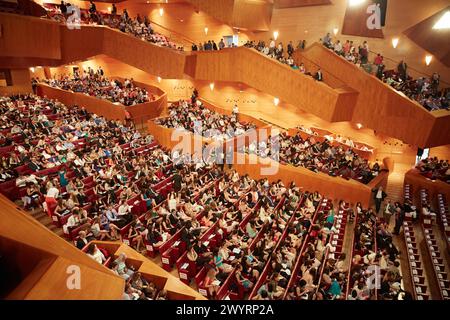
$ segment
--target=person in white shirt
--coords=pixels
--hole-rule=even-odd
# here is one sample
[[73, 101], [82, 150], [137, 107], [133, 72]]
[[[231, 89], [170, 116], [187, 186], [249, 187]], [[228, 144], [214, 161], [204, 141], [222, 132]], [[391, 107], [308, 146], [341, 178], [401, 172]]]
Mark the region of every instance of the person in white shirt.
[[50, 182], [45, 199], [45, 201], [47, 212], [50, 218], [52, 218], [52, 216], [56, 207], [57, 203], [57, 200], [56, 200], [59, 194], [59, 190], [53, 186]]
[[106, 259], [103, 253], [99, 250], [95, 244], [91, 244], [88, 249], [87, 254], [90, 257], [94, 260], [101, 264], [103, 264], [106, 260]]

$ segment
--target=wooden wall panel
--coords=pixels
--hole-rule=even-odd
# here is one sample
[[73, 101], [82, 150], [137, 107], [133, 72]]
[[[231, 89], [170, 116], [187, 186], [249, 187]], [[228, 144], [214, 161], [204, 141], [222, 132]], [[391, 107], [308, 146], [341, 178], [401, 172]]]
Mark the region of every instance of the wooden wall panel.
[[[352, 106], [338, 100], [340, 93], [321, 82], [317, 82], [311, 77], [307, 76], [263, 55], [255, 50], [243, 48], [227, 49], [218, 52], [197, 52], [197, 65], [195, 79], [200, 80], [242, 82], [258, 90], [266, 92], [282, 100], [297, 106], [304, 110], [312, 113], [330, 122], [351, 120]], [[356, 98], [357, 93], [352, 93]]]
[[0, 47], [0, 57], [27, 57], [53, 59], [60, 59], [61, 55], [60, 48], [60, 31], [59, 24], [53, 21], [32, 17], [10, 14], [0, 13], [0, 24], [1, 28]]
[[186, 0], [200, 10], [225, 23], [234, 27], [242, 28], [254, 31], [265, 31], [269, 29], [272, 13], [273, 4], [268, 1], [262, 0]]
[[0, 87], [0, 95], [8, 95], [20, 93], [31, 93], [32, 91], [31, 83], [30, 78], [30, 73], [29, 69], [11, 69], [11, 74], [13, 86]]
[[362, 124], [379, 132], [417, 146], [436, 146], [450, 143], [450, 135], [448, 123], [449, 111], [430, 112], [415, 102], [380, 81], [375, 77], [361, 70], [355, 65], [351, 64], [319, 44], [315, 44], [302, 53], [309, 59], [317, 63], [324, 69], [359, 92], [357, 104], [353, 114], [352, 122]]
[[[26, 299], [56, 299], [61, 296], [69, 296], [73, 299], [121, 299], [125, 284], [124, 280], [80, 251], [73, 245], [49, 230], [2, 195], [0, 195], [0, 219], [2, 222], [0, 225], [0, 233], [1, 237], [12, 241], [20, 242], [37, 250], [45, 251], [52, 256], [59, 257], [66, 262], [53, 268], [54, 264], [52, 264], [49, 270], [47, 279], [54, 284], [52, 292], [45, 291], [44, 287], [27, 295]], [[66, 283], [68, 274], [66, 272], [68, 265], [79, 265], [82, 270], [82, 285], [80, 290], [68, 290]], [[96, 284], [97, 290], [93, 290], [92, 283]], [[16, 228], [10, 226], [21, 226]], [[86, 284], [83, 288], [83, 283]]]
[[328, 5], [333, 3], [329, 0], [274, 0], [274, 7], [278, 9], [300, 7], [309, 6]]
[[[449, 3], [448, 0], [435, 0], [431, 1], [415, 0], [388, 0], [388, 10], [386, 20], [386, 25], [383, 29], [384, 39], [362, 37], [342, 35], [342, 27], [348, 0], [332, 0], [332, 5], [302, 7], [285, 9], [274, 9], [271, 22], [270, 31], [256, 34], [255, 39], [268, 41], [273, 35], [273, 31], [279, 31], [279, 40], [285, 44], [292, 40], [296, 46], [298, 41], [305, 39], [308, 46], [322, 38], [329, 32], [333, 37], [341, 40], [352, 40], [357, 44], [361, 44], [364, 40], [368, 40], [370, 49], [375, 53], [381, 53], [385, 58], [386, 68], [396, 67], [399, 61], [406, 58], [412, 76], [417, 78], [425, 74], [430, 75], [434, 72], [440, 72], [442, 81], [447, 81], [447, 86], [450, 86], [450, 69], [436, 59], [427, 67], [425, 63], [425, 55], [429, 53], [402, 34], [404, 31], [437, 12], [447, 7]], [[397, 49], [392, 47], [391, 40], [394, 36], [400, 39]], [[338, 35], [334, 37], [333, 28], [338, 28]], [[373, 59], [374, 55], [369, 58]]]
[[365, 37], [370, 38], [384, 38], [384, 35], [382, 29], [369, 29], [367, 26], [367, 20], [370, 15], [366, 12], [368, 5], [373, 3], [373, 1], [370, 1], [354, 6], [347, 6], [344, 18], [342, 29], [342, 35], [349, 35]]

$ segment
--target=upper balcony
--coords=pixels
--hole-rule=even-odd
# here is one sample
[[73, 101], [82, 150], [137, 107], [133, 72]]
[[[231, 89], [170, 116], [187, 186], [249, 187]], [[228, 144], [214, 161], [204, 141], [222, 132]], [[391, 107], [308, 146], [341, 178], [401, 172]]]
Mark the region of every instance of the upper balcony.
[[329, 50], [320, 44], [316, 43], [300, 54], [300, 59], [306, 59], [320, 66], [326, 77], [327, 73], [334, 78], [344, 82], [359, 93], [352, 119], [352, 123], [360, 123], [365, 127], [371, 128], [378, 133], [397, 138], [407, 143], [421, 147], [433, 147], [450, 143], [450, 112], [445, 110], [434, 111], [430, 112], [418, 103], [410, 99], [402, 93], [394, 89], [377, 78]]

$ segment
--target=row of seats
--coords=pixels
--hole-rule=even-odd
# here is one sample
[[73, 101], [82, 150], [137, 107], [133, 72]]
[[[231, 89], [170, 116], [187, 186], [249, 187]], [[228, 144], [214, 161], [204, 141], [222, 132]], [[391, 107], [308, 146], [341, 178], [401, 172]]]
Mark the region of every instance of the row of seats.
[[445, 264], [445, 258], [441, 256], [437, 242], [436, 238], [431, 227], [431, 226], [422, 225], [422, 229], [424, 233], [427, 251], [432, 263], [433, 269], [433, 274], [436, 281], [438, 283], [440, 298], [444, 300], [450, 300], [450, 282], [446, 271]]
[[[230, 272], [226, 279], [221, 283], [218, 290], [216, 299], [224, 299], [227, 297], [231, 300], [239, 300], [244, 298], [244, 295], [247, 290], [235, 281], [236, 268], [234, 268], [232, 272]], [[200, 293], [205, 296], [208, 296], [209, 294], [205, 285], [205, 281], [208, 267], [204, 266], [197, 272], [194, 279]], [[244, 218], [239, 223], [238, 228], [244, 233], [247, 224], [257, 213], [261, 205], [261, 199]], [[249, 252], [253, 252], [254, 248], [263, 237], [266, 231], [265, 227], [262, 227], [249, 245]], [[224, 263], [232, 264], [233, 260], [241, 253], [240, 247], [235, 249]], [[238, 285], [238, 292], [232, 292], [231, 289], [232, 284]], [[284, 199], [277, 204], [274, 210], [275, 212], [283, 203]], [[245, 195], [237, 201], [244, 201]], [[223, 240], [227, 239], [228, 235], [225, 233]]]
[[450, 254], [450, 228], [449, 224], [450, 216], [448, 204], [446, 200], [445, 195], [441, 194], [438, 194], [437, 197], [438, 208], [440, 225], [447, 245], [447, 250]]
[[408, 221], [404, 221], [403, 225], [404, 231], [405, 242], [407, 247], [407, 254], [409, 265], [409, 269], [411, 277], [413, 284], [413, 292], [416, 300], [428, 300], [429, 298], [428, 286], [425, 283], [425, 275], [422, 262], [420, 256], [419, 252], [419, 248], [413, 227], [412, 223]]

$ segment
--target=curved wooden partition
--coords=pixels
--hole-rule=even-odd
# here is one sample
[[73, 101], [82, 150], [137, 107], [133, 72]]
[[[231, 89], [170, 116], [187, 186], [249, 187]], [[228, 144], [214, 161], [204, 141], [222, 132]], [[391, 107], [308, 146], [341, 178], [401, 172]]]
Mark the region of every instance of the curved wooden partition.
[[429, 199], [436, 199], [438, 193], [445, 194], [446, 199], [450, 199], [450, 184], [443, 182], [445, 181], [436, 180], [434, 181], [423, 176], [418, 170], [414, 168], [408, 171], [405, 175], [404, 184], [409, 184], [413, 186], [413, 192], [418, 196], [421, 188], [428, 190], [429, 195]]
[[256, 89], [272, 95], [282, 100], [297, 106], [326, 120], [331, 122], [351, 120], [358, 93], [344, 88], [334, 89], [322, 82], [315, 81], [312, 77], [303, 74], [262, 54], [255, 50], [243, 47], [211, 52], [197, 52], [187, 59], [187, 63], [196, 64], [189, 69], [193, 71], [192, 77], [198, 80], [217, 81], [231, 81], [244, 83]]
[[90, 96], [82, 93], [77, 93], [56, 88], [51, 87], [45, 84], [39, 84], [37, 87], [37, 91], [39, 95], [58, 100], [68, 106], [79, 105], [77, 106], [85, 107], [88, 111], [104, 117], [110, 120], [118, 120], [123, 121], [125, 118], [125, 106], [118, 104], [114, 104], [109, 101]]
[[[75, 247], [46, 228], [2, 195], [0, 195], [0, 218], [2, 222], [0, 226], [0, 247], [3, 255], [7, 256], [7, 262], [16, 267], [13, 271], [21, 274], [2, 274], [8, 278], [19, 277], [17, 285], [9, 291], [5, 299], [52, 300], [62, 299], [77, 300], [122, 299], [125, 283], [121, 277], [114, 274], [109, 270], [80, 251]], [[76, 290], [68, 288], [70, 272], [69, 266], [79, 266], [81, 286]], [[20, 226], [14, 228], [10, 226]]]
[[140, 39], [111, 28], [103, 26], [92, 26], [82, 25], [80, 29], [69, 30], [66, 26], [61, 25], [62, 55], [63, 63], [69, 63], [76, 60], [82, 60], [100, 54], [104, 54], [128, 64], [149, 73], [165, 78], [183, 78], [184, 74], [185, 53], [168, 48], [159, 46]]
[[[275, 161], [268, 159], [262, 159], [256, 155], [238, 154], [234, 153], [235, 162], [240, 157], [243, 163], [233, 163], [234, 168], [241, 174], [246, 174], [255, 179], [267, 178], [271, 181], [276, 181], [281, 179], [286, 185], [293, 181], [299, 186], [310, 192], [317, 191], [326, 197], [334, 199], [341, 199], [353, 203], [361, 202], [364, 207], [370, 206], [372, 200], [372, 189], [378, 186], [386, 186], [389, 173], [385, 171], [375, 178], [367, 185], [365, 185], [353, 180], [348, 180], [338, 177], [332, 177], [322, 173], [316, 173], [302, 167], [296, 167], [289, 165], [283, 165]], [[274, 168], [274, 175], [269, 175], [265, 174], [264, 168]]]
[[323, 70], [359, 92], [355, 109], [351, 121], [355, 123], [359, 123], [380, 133], [397, 138], [407, 143], [421, 147], [429, 147], [450, 144], [450, 112], [444, 110], [429, 112], [419, 104], [398, 92], [388, 85], [337, 55], [320, 44], [316, 43], [304, 51], [296, 54], [303, 56], [314, 63], [320, 66]]
[[[132, 106], [127, 106], [117, 103], [113, 103], [107, 100], [101, 99], [81, 93], [74, 92], [52, 87], [45, 84], [39, 84], [37, 87], [37, 91], [39, 95], [58, 100], [68, 106], [77, 105], [85, 108], [90, 112], [103, 116], [107, 119], [124, 121], [125, 117], [125, 111], [127, 111], [131, 114], [133, 121], [137, 124], [141, 124], [149, 120], [160, 116], [167, 107], [167, 96], [165, 93], [153, 101]], [[142, 84], [138, 83], [136, 84], [139, 86]]]
[[2, 25], [2, 36], [0, 43], [0, 54], [2, 58], [1, 65], [11, 67], [29, 67], [38, 65], [57, 66], [80, 60], [84, 60], [100, 54], [104, 54], [147, 72], [165, 78], [184, 78], [185, 57], [186, 53], [153, 44], [117, 30], [105, 26], [81, 25], [79, 29], [70, 29], [65, 25], [50, 20], [12, 14], [0, 14], [0, 21]]

